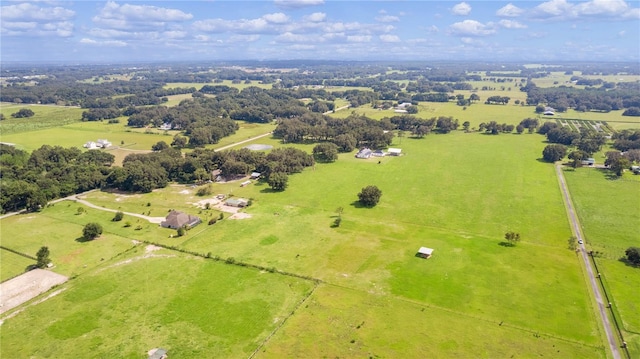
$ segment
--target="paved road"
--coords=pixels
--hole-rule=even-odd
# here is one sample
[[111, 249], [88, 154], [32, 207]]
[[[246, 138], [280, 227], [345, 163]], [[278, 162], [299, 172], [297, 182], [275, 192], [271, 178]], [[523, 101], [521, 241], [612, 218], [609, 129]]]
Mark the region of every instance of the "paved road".
[[609, 319], [607, 305], [604, 301], [591, 264], [588, 253], [585, 246], [580, 224], [577, 218], [570, 196], [562, 170], [562, 165], [557, 163], [555, 166], [557, 176], [561, 189], [570, 222], [576, 237], [583, 244], [579, 244], [579, 251], [584, 262], [592, 289], [596, 300], [600, 315], [606, 334], [611, 351], [614, 359], [621, 359], [621, 356], [613, 329]]
[[220, 151], [240, 145], [254, 140], [257, 139], [268, 136], [272, 134], [272, 132], [270, 132], [250, 138], [249, 139], [234, 143], [218, 148], [215, 149], [215, 151]]

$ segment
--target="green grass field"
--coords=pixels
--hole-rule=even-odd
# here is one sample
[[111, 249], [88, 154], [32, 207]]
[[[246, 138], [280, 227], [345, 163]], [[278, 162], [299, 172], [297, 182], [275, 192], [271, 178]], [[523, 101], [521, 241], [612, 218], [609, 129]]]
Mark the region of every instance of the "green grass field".
[[[8, 135], [35, 131], [62, 126], [80, 121], [84, 110], [80, 108], [49, 105], [15, 104], [2, 102], [0, 105], [0, 112], [5, 116], [5, 120], [0, 122], [0, 130], [3, 142], [12, 142], [5, 139]], [[30, 109], [34, 112], [34, 116], [29, 118], [13, 118], [10, 114], [18, 112], [21, 108], [26, 108]]]
[[105, 357], [146, 358], [146, 351], [158, 347], [168, 349], [171, 356], [181, 358], [236, 358], [249, 356], [292, 311], [295, 307], [314, 287], [312, 282], [281, 275], [268, 273], [198, 258], [179, 256], [164, 250], [149, 252], [141, 245], [126, 255], [103, 263], [100, 269], [71, 281], [65, 285], [66, 291], [3, 323], [0, 335], [3, 344], [0, 350], [2, 358], [40, 358], [49, 357], [68, 358]]
[[[202, 217], [206, 222], [192, 229], [184, 237], [172, 238], [175, 232], [127, 215], [121, 222], [112, 222], [113, 213], [87, 208], [70, 201], [60, 202], [40, 212], [1, 219], [0, 232], [3, 246], [33, 255], [43, 245], [49, 246], [55, 271], [75, 278], [63, 286], [65, 292], [2, 323], [0, 357], [145, 357], [146, 351], [157, 346], [169, 349], [171, 357], [247, 357], [260, 347], [257, 357], [516, 357], [609, 358], [578, 256], [566, 246], [571, 233], [553, 166], [540, 160], [545, 138], [537, 134], [502, 134], [495, 136], [457, 131], [446, 135], [431, 134], [422, 139], [396, 138], [392, 146], [402, 148], [403, 156], [358, 160], [353, 153], [341, 155], [336, 163], [320, 164], [291, 176], [286, 192], [274, 192], [262, 181], [241, 188], [238, 182], [214, 184], [214, 192], [253, 199], [253, 205], [243, 211], [252, 217], [240, 220], [225, 219], [209, 227], [205, 220], [219, 215], [219, 211], [196, 209], [196, 188], [176, 184], [147, 194], [122, 194], [96, 191], [84, 197], [95, 205], [158, 217], [175, 208]], [[604, 253], [598, 260], [634, 354], [640, 353], [640, 323], [637, 319], [637, 270], [618, 261], [624, 248], [634, 243], [638, 204], [638, 180], [627, 173], [621, 180], [612, 180], [608, 174], [593, 168], [565, 172], [590, 247]], [[104, 137], [127, 149], [146, 150], [159, 141], [171, 142], [173, 132], [131, 130], [120, 124], [77, 122], [58, 127], [3, 135], [2, 140], [30, 150], [45, 143], [79, 147], [87, 141]], [[465, 109], [452, 103], [420, 103], [419, 117], [452, 116], [477, 128], [480, 122], [519, 123], [523, 118], [534, 117], [533, 107], [474, 104]], [[311, 295], [314, 282], [164, 250], [149, 252], [135, 241], [147, 241], [320, 279], [321, 283]], [[219, 148], [274, 130], [274, 125], [242, 123], [239, 132], [210, 147]], [[365, 185], [377, 185], [384, 194], [375, 208], [361, 208], [356, 195]], [[2, 280], [21, 273], [26, 265], [19, 257], [2, 249]], [[105, 234], [91, 242], [78, 241], [85, 223], [101, 222]], [[375, 118], [392, 117], [394, 111], [380, 111], [364, 106], [337, 112], [333, 117], [346, 117], [353, 111]], [[568, 112], [566, 118], [609, 121], [630, 120], [617, 112], [587, 118]], [[523, 241], [513, 248], [502, 243], [506, 231], [520, 232]], [[414, 256], [421, 245], [436, 249], [428, 261]], [[268, 136], [239, 146], [257, 143], [281, 146], [280, 140]], [[344, 209], [340, 228], [332, 227], [338, 206]], [[315, 144], [297, 144], [293, 146], [310, 152]], [[288, 317], [283, 326], [261, 347], [264, 340]], [[310, 294], [309, 298], [292, 314], [297, 303]]]
[[624, 255], [624, 251], [631, 246], [637, 246], [638, 214], [640, 210], [640, 184], [632, 174], [627, 172], [622, 178], [616, 179], [606, 172], [590, 168], [584, 168], [574, 171], [564, 172], [584, 231], [588, 247], [603, 254], [596, 259], [617, 312], [623, 324], [626, 340], [635, 356], [640, 353], [640, 319], [637, 314], [640, 310], [636, 292], [640, 284], [640, 269], [632, 267], [620, 260]]
[[[4, 281], [14, 277], [21, 274], [25, 272], [29, 266], [36, 264], [36, 261], [14, 253], [10, 251], [4, 249], [0, 249], [0, 261], [3, 265], [0, 265], [0, 281]], [[35, 257], [35, 253], [33, 253], [28, 255], [30, 255]]]

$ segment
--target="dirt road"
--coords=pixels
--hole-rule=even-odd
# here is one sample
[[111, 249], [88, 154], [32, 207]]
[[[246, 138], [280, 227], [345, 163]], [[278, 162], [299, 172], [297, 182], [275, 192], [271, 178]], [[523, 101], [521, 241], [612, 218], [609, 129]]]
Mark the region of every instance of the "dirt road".
[[607, 302], [605, 304], [590, 261], [585, 246], [581, 228], [571, 200], [570, 196], [562, 170], [561, 164], [556, 163], [555, 167], [557, 176], [564, 200], [570, 222], [574, 233], [578, 241], [579, 249], [580, 254], [584, 262], [595, 299], [596, 300], [600, 315], [606, 334], [610, 349], [614, 359], [621, 359], [621, 355], [618, 346], [608, 315]]
[[272, 132], [270, 132], [250, 138], [249, 139], [234, 143], [218, 148], [215, 149], [215, 151], [220, 151], [240, 145], [257, 139], [268, 136], [272, 134]]
[[[84, 205], [88, 207], [96, 209], [115, 213], [120, 211], [99, 206], [98, 206], [80, 198], [76, 195], [77, 196], [71, 196], [66, 198], [66, 199], [75, 201]], [[152, 223], [159, 224], [166, 219], [164, 217], [153, 217], [135, 213], [127, 212], [123, 212], [123, 214], [144, 219]]]

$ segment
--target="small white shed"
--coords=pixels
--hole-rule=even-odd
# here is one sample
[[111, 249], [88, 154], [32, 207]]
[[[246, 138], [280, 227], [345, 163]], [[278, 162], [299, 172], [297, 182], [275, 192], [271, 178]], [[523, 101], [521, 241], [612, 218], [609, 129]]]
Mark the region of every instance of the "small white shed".
[[418, 251], [417, 256], [427, 259], [431, 256], [434, 250], [434, 249], [426, 247], [420, 247]]

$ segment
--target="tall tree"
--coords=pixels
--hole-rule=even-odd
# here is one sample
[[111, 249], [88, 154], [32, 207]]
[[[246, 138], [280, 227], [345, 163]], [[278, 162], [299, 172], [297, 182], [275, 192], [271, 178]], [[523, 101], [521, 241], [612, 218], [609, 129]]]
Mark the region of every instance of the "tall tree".
[[87, 240], [92, 240], [98, 237], [102, 234], [103, 230], [102, 226], [100, 224], [93, 222], [86, 224], [84, 228], [83, 229], [83, 238]]
[[364, 205], [368, 207], [372, 207], [376, 205], [379, 201], [383, 192], [377, 187], [373, 185], [368, 186], [364, 187], [358, 195], [359, 201]]
[[36, 255], [37, 262], [36, 263], [36, 267], [41, 268], [45, 268], [50, 262], [49, 255], [50, 257], [50, 252], [47, 246], [42, 246], [38, 251]]

